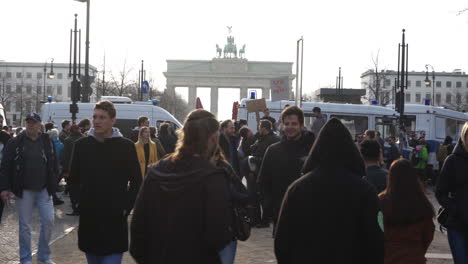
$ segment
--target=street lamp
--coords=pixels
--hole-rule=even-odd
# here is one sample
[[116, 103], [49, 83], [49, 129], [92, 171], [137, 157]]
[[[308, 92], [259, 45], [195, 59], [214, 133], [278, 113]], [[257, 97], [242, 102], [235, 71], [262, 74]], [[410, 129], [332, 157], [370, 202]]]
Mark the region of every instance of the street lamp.
[[84, 102], [89, 102], [89, 98], [91, 93], [90, 90], [89, 65], [89, 39], [90, 9], [90, 0], [74, 0], [82, 3], [86, 2], [87, 6], [86, 26], [86, 30], [85, 51], [85, 73], [83, 85], [82, 100]]
[[432, 71], [432, 89], [433, 87], [432, 96], [431, 105], [434, 106], [435, 98], [435, 72], [433, 66], [429, 64], [427, 64], [425, 65], [426, 71], [426, 76], [425, 83], [426, 87], [430, 87], [431, 83], [430, 79], [429, 81], [429, 76], [428, 67], [431, 67]]
[[[49, 58], [45, 61], [43, 71], [44, 74], [43, 79], [43, 93], [44, 103], [46, 100], [46, 78], [52, 79], [56, 77], [55, 76], [53, 70], [53, 64], [54, 58]], [[50, 65], [51, 63], [51, 70], [49, 74], [47, 76], [47, 64], [49, 60], [51, 60]]]

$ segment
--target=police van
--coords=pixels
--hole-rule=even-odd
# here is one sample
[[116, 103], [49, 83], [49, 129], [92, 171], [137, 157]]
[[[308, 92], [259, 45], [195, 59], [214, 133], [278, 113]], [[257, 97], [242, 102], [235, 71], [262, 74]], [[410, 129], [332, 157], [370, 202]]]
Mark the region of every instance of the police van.
[[[150, 102], [133, 102], [129, 97], [106, 97], [104, 96], [100, 99], [112, 101], [116, 109], [116, 122], [115, 127], [119, 128], [119, 129], [124, 136], [129, 136], [131, 132], [137, 125], [137, 120], [140, 116], [144, 116], [148, 117], [150, 121], [150, 125], [159, 128], [160, 124], [164, 122], [169, 121], [173, 128], [177, 129], [182, 127], [182, 125], [174, 116], [164, 109], [155, 105]], [[47, 122], [51, 121], [56, 125], [58, 129], [61, 129], [61, 121], [66, 119], [71, 120], [70, 106], [71, 102], [52, 102], [43, 104], [41, 111], [41, 117], [43, 122]], [[77, 103], [79, 111], [76, 115], [77, 119], [76, 120], [77, 124], [81, 119], [87, 118], [92, 120], [93, 111], [95, 103]]]

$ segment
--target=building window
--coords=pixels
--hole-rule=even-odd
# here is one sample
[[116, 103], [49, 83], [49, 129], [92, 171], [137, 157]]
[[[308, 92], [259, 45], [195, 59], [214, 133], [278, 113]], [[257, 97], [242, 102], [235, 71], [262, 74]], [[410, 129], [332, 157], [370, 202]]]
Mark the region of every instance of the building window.
[[57, 76], [58, 79], [62, 79], [63, 78], [63, 74], [62, 73], [58, 73]]
[[12, 73], [11, 72], [7, 72], [6, 74], [6, 78], [12, 78]]
[[38, 85], [37, 84], [36, 89], [37, 94], [42, 94], [42, 86]]
[[17, 120], [17, 118], [16, 114], [13, 114], [12, 116], [12, 120], [15, 121]]
[[421, 87], [421, 81], [416, 81], [416, 87]]
[[411, 80], [407, 80], [407, 87], [411, 87]]
[[31, 94], [32, 92], [32, 86], [30, 85], [26, 85], [26, 92], [27, 94]]
[[17, 80], [18, 79], [22, 78], [22, 73], [21, 72], [17, 72], [16, 75]]
[[430, 93], [426, 93], [425, 99], [431, 99], [432, 95]]
[[449, 88], [453, 87], [452, 86], [452, 82], [451, 81], [447, 81], [446, 83], [446, 87]]
[[15, 102], [15, 110], [16, 112], [20, 112], [21, 110], [21, 105], [19, 100]]
[[26, 74], [26, 78], [28, 79], [32, 79], [32, 73], [31, 72], [27, 72]]
[[6, 91], [7, 93], [11, 93], [12, 91], [11, 90], [11, 86], [12, 85], [8, 84], [6, 86]]
[[441, 81], [436, 81], [436, 86], [437, 88], [441, 88]]
[[63, 86], [59, 85], [57, 87], [57, 95], [62, 95], [62, 87]]
[[11, 110], [11, 105], [8, 101], [5, 106], [5, 110], [8, 112], [12, 111]]
[[421, 103], [421, 94], [420, 93], [416, 93], [415, 103], [416, 102], [417, 103]]
[[406, 93], [405, 95], [405, 99], [406, 103], [410, 103], [411, 101], [411, 94], [410, 93]]
[[461, 88], [462, 86], [462, 82], [458, 81], [456, 83], [456, 88]]
[[446, 102], [447, 104], [451, 104], [451, 94], [446, 94]]
[[47, 89], [46, 91], [47, 95], [52, 95], [52, 86], [48, 85], [50, 86], [47, 86], [46, 90]]
[[43, 76], [42, 72], [37, 72], [36, 78], [38, 79], [42, 79], [42, 74]]
[[16, 93], [21, 94], [22, 92], [22, 88], [20, 84], [17, 84], [16, 87]]
[[26, 113], [31, 113], [32, 111], [31, 112], [32, 105], [31, 101], [26, 101], [25, 105]]
[[462, 103], [462, 95], [459, 93], [457, 93], [456, 96], [456, 104], [459, 105]]
[[439, 105], [441, 104], [441, 95], [442, 94], [438, 93], [436, 95], [436, 104]]
[[385, 86], [390, 86], [391, 84], [391, 80], [389, 79], [385, 79]]
[[466, 88], [468, 88], [468, 82], [466, 82]]

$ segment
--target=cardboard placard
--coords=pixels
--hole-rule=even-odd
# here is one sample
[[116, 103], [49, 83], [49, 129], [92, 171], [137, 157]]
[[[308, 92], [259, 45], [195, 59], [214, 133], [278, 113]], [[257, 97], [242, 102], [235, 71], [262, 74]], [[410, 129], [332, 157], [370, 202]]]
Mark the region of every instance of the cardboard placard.
[[248, 110], [249, 114], [251, 112], [261, 112], [268, 107], [266, 107], [266, 102], [265, 98], [263, 98], [261, 99], [252, 100], [246, 101], [247, 112]]

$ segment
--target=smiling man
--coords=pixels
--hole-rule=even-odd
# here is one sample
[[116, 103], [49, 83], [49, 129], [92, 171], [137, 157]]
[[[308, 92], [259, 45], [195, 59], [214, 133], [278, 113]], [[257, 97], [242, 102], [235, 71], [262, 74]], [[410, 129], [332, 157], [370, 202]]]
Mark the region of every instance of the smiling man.
[[276, 222], [283, 197], [289, 185], [300, 177], [302, 167], [314, 141], [314, 136], [311, 132], [304, 130], [304, 113], [298, 106], [289, 106], [283, 110], [281, 115], [282, 127], [284, 134], [280, 142], [274, 144], [269, 147], [266, 152], [259, 172], [258, 181], [263, 192], [263, 196], [265, 207], [264, 216], [262, 216], [262, 224], [258, 227], [268, 227], [269, 223], [265, 220], [270, 217]]
[[76, 141], [72, 156], [69, 181], [75, 193], [79, 188], [80, 205], [79, 203], [80, 217], [78, 235], [79, 249], [85, 252], [89, 264], [112, 263], [121, 263], [123, 253], [128, 250], [128, 236], [127, 217], [132, 209], [141, 181], [141, 174], [134, 143], [130, 140], [122, 137], [118, 129], [113, 127], [116, 121], [116, 111], [113, 104], [109, 101], [101, 101], [95, 104], [92, 121], [93, 125], [87, 136]]

